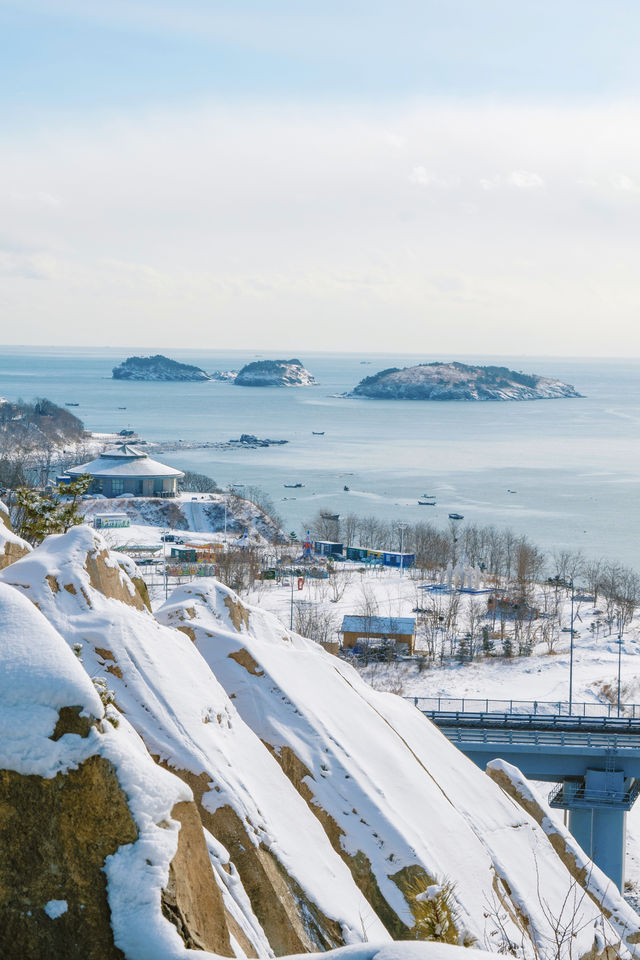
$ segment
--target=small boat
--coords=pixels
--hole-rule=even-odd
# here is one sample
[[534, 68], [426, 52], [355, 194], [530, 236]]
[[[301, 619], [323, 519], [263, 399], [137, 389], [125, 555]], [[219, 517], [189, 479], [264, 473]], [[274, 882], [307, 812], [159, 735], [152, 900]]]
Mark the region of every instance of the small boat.
[[338, 521], [340, 516], [339, 514], [332, 514], [326, 511], [321, 511], [321, 517], [326, 520]]
[[303, 488], [304, 484], [300, 482], [298, 482], [294, 484], [283, 484], [284, 488], [293, 489]]
[[121, 410], [125, 410], [128, 408], [125, 406], [119, 406], [118, 409]]
[[454, 520], [460, 520], [464, 519], [464, 515], [462, 515], [458, 513], [449, 513], [449, 519]]
[[320, 436], [324, 435], [325, 431], [312, 431], [312, 435], [315, 435]]
[[423, 500], [418, 499], [418, 504], [421, 505], [425, 505], [434, 506], [437, 504], [436, 503], [435, 499]]
[[74, 407], [78, 407], [80, 404], [77, 402], [66, 402], [65, 405], [67, 406]]
[[436, 495], [426, 494], [423, 493], [422, 497], [426, 500], [434, 500], [436, 499]]
[[343, 489], [345, 492], [349, 492], [350, 490], [349, 486], [345, 485], [344, 485]]

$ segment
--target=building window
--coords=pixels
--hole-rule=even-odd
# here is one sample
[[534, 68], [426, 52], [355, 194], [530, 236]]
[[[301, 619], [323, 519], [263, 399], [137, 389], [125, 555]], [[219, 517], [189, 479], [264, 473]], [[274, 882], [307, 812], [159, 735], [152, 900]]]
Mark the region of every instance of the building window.
[[111, 482], [111, 496], [114, 497], [119, 495], [124, 492], [124, 480], [121, 478], [114, 478]]

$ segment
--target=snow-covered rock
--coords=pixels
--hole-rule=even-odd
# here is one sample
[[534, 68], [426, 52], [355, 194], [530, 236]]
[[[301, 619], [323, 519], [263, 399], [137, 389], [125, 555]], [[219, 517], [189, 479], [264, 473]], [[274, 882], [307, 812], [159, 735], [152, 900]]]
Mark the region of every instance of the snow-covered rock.
[[237, 375], [234, 381], [236, 385], [245, 386], [303, 386], [310, 385], [316, 382], [313, 376], [302, 364], [300, 360], [292, 359], [288, 360], [263, 360], [250, 363], [244, 366]]
[[78, 648], [89, 674], [101, 677], [114, 692], [115, 701], [158, 762], [177, 773], [192, 788], [203, 825], [224, 848], [218, 865], [221, 874], [230, 863], [236, 890], [237, 938], [245, 951], [273, 948], [278, 954], [328, 948], [369, 938], [381, 942], [388, 936], [383, 925], [358, 888], [345, 864], [332, 848], [322, 828], [292, 784], [283, 775], [279, 764], [244, 722], [187, 634], [159, 624], [141, 605], [132, 603], [136, 590], [115, 558], [107, 556], [103, 539], [88, 527], [76, 527], [63, 537], [50, 537], [27, 558], [28, 562], [6, 579], [36, 602], [50, 623], [57, 627], [70, 646]]

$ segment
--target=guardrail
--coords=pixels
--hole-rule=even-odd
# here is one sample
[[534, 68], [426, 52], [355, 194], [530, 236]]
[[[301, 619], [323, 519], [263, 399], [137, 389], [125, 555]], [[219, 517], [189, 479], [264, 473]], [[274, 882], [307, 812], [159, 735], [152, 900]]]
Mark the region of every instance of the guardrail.
[[[442, 712], [500, 714], [555, 716], [618, 717], [617, 705], [608, 703], [571, 703], [571, 710], [567, 701], [503, 700], [484, 698], [418, 697], [408, 697], [420, 711], [429, 713]], [[640, 719], [640, 704], [625, 703], [620, 705], [620, 717]]]
[[629, 734], [609, 734], [586, 731], [544, 730], [493, 729], [466, 727], [443, 727], [442, 731], [449, 740], [455, 743], [485, 743], [489, 745], [504, 744], [520, 746], [525, 745], [600, 748], [613, 751], [624, 750], [635, 750], [640, 752], [640, 736]]
[[627, 732], [640, 735], [640, 720], [632, 717], [593, 717], [578, 715], [499, 713], [434, 711], [422, 710], [423, 714], [431, 719], [440, 727], [453, 727], [451, 726], [520, 729], [557, 729], [598, 732]]

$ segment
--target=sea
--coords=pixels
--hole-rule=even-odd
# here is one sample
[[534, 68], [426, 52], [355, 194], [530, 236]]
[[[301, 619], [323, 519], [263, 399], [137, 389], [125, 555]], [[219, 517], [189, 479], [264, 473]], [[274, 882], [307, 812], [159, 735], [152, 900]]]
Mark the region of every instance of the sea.
[[[373, 516], [389, 521], [428, 521], [447, 529], [451, 511], [463, 515], [463, 523], [490, 524], [524, 534], [549, 552], [571, 549], [640, 569], [640, 360], [525, 357], [304, 353], [298, 357], [317, 379], [317, 385], [301, 388], [243, 388], [228, 382], [169, 383], [117, 381], [111, 378], [112, 368], [128, 356], [162, 353], [210, 371], [237, 369], [254, 359], [282, 358], [282, 354], [143, 348], [0, 347], [0, 395], [12, 400], [45, 397], [70, 408], [92, 432], [111, 432], [131, 428], [148, 441], [184, 443], [186, 448], [157, 455], [164, 463], [210, 475], [221, 487], [234, 484], [260, 488], [270, 496], [287, 529], [302, 534], [319, 510]], [[452, 358], [467, 363], [495, 364], [557, 378], [574, 385], [584, 398], [517, 402], [431, 402], [352, 399], [343, 396], [364, 377], [384, 368]], [[186, 444], [225, 442], [244, 433], [288, 443], [259, 449], [191, 449]], [[419, 506], [418, 499], [435, 495], [436, 506]], [[302, 483], [297, 490], [284, 485]]]

